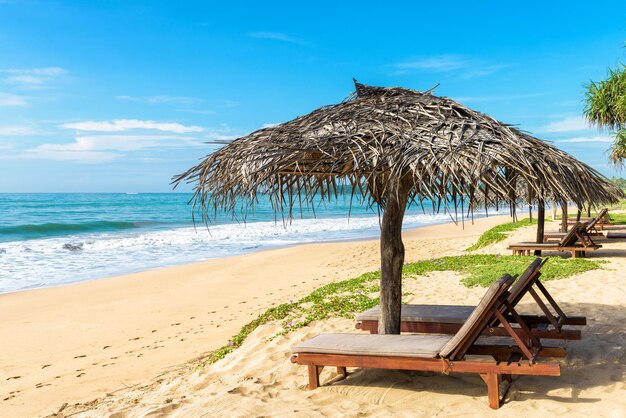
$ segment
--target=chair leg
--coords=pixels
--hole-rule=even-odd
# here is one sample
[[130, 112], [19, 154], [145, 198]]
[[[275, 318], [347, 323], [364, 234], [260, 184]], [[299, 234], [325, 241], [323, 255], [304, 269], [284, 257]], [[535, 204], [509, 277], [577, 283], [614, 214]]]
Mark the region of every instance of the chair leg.
[[496, 373], [491, 372], [484, 374], [479, 374], [483, 380], [487, 385], [488, 391], [488, 397], [489, 407], [493, 409], [498, 409], [500, 405], [499, 386], [499, 375]]
[[337, 369], [337, 374], [340, 375], [344, 380], [347, 376], [347, 374], [346, 367], [342, 367], [338, 366]]
[[319, 383], [319, 376], [324, 366], [310, 365], [308, 365], [309, 389], [312, 390], [318, 388], [320, 384]]

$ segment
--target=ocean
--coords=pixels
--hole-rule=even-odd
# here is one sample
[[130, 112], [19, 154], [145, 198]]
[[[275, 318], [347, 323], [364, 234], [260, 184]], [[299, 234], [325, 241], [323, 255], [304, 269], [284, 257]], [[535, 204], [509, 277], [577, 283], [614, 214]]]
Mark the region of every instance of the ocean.
[[[0, 194], [0, 293], [51, 286], [112, 276], [179, 264], [252, 252], [258, 250], [306, 243], [370, 238], [379, 235], [379, 221], [377, 211], [355, 201], [350, 212], [349, 195], [332, 203], [316, 204], [315, 210], [305, 210], [289, 223], [276, 218], [268, 201], [260, 201], [254, 213], [243, 222], [221, 214], [208, 229], [200, 222], [192, 223], [192, 207], [187, 204], [192, 194], [174, 193], [120, 194]], [[403, 227], [412, 228], [451, 221], [450, 215], [423, 212], [421, 208], [408, 208]]]

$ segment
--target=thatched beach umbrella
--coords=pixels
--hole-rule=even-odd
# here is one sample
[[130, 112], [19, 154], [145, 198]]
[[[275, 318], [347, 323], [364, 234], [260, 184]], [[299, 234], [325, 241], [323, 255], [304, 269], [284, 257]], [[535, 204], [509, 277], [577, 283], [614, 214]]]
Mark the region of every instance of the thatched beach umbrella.
[[401, 235], [402, 221], [407, 203], [425, 204], [431, 201], [437, 208], [475, 208], [480, 197], [488, 206], [497, 200], [514, 202], [519, 181], [525, 183], [536, 201], [574, 202], [580, 207], [589, 202], [615, 201], [621, 195], [599, 173], [555, 147], [447, 98], [401, 88], [386, 88], [366, 86], [355, 82], [356, 92], [340, 104], [324, 107], [285, 123], [256, 131], [229, 143], [186, 172], [173, 178], [175, 184], [185, 181], [195, 184], [194, 207], [200, 210], [205, 221], [218, 211], [234, 213], [238, 209], [245, 212], [253, 207], [261, 194], [269, 195], [276, 211], [290, 218], [295, 207], [311, 204], [316, 196], [324, 198], [336, 197], [338, 186], [345, 185], [379, 205], [383, 212], [381, 224], [381, 304], [380, 333], [400, 333], [401, 281], [404, 251]]

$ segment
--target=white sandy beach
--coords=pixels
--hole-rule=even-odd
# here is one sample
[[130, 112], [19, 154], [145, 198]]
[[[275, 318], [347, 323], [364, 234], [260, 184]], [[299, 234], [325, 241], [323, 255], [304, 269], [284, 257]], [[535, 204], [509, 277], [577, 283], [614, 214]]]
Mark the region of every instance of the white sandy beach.
[[[300, 298], [323, 284], [378, 269], [378, 241], [359, 241], [296, 246], [59, 287], [0, 295], [0, 351], [1, 355], [0, 416], [109, 416], [364, 416], [486, 416], [554, 415], [571, 416], [625, 416], [624, 384], [626, 301], [622, 273], [626, 268], [626, 242], [604, 243], [604, 249], [591, 257], [609, 260], [606, 269], [591, 271], [562, 280], [550, 281], [546, 286], [564, 308], [589, 318], [582, 341], [567, 342], [568, 357], [562, 361], [562, 377], [517, 377], [501, 410], [491, 412], [486, 403], [486, 388], [478, 376], [464, 375], [445, 376], [398, 371], [361, 370], [350, 375], [348, 379], [313, 391], [306, 390], [306, 368], [289, 363], [290, 346], [324, 331], [355, 332], [353, 319], [328, 319], [268, 341], [278, 330], [276, 323], [260, 327], [246, 341], [243, 346], [213, 365], [199, 368], [197, 358], [225, 344], [240, 328], [271, 306]], [[477, 220], [474, 225], [466, 224], [465, 229], [449, 223], [405, 232], [406, 261], [460, 254], [485, 230], [509, 219], [503, 216]], [[404, 288], [413, 293], [407, 301], [415, 303], [476, 303], [485, 289], [462, 287], [456, 273], [442, 272], [409, 280]], [[530, 238], [535, 232], [532, 227], [514, 232], [508, 241]], [[480, 251], [507, 254], [505, 242]], [[324, 372], [322, 382], [327, 384], [331, 374]]]

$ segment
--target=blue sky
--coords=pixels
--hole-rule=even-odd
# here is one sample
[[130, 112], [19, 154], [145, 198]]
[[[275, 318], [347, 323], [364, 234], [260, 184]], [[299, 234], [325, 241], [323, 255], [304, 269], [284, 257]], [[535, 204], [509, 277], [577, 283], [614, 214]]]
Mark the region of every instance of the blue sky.
[[581, 118], [583, 84], [605, 77], [607, 67], [626, 61], [626, 2], [568, 2], [566, 7], [558, 2], [446, 2], [384, 6], [379, 2], [253, 2], [65, 1], [0, 0], [0, 192], [170, 192], [169, 179], [215, 149], [204, 141], [233, 139], [269, 124], [283, 122], [327, 104], [338, 103], [353, 90], [352, 77], [368, 84], [426, 90], [440, 82], [436, 92], [546, 139], [609, 176], [620, 175], [606, 161], [609, 133], [588, 128]]

